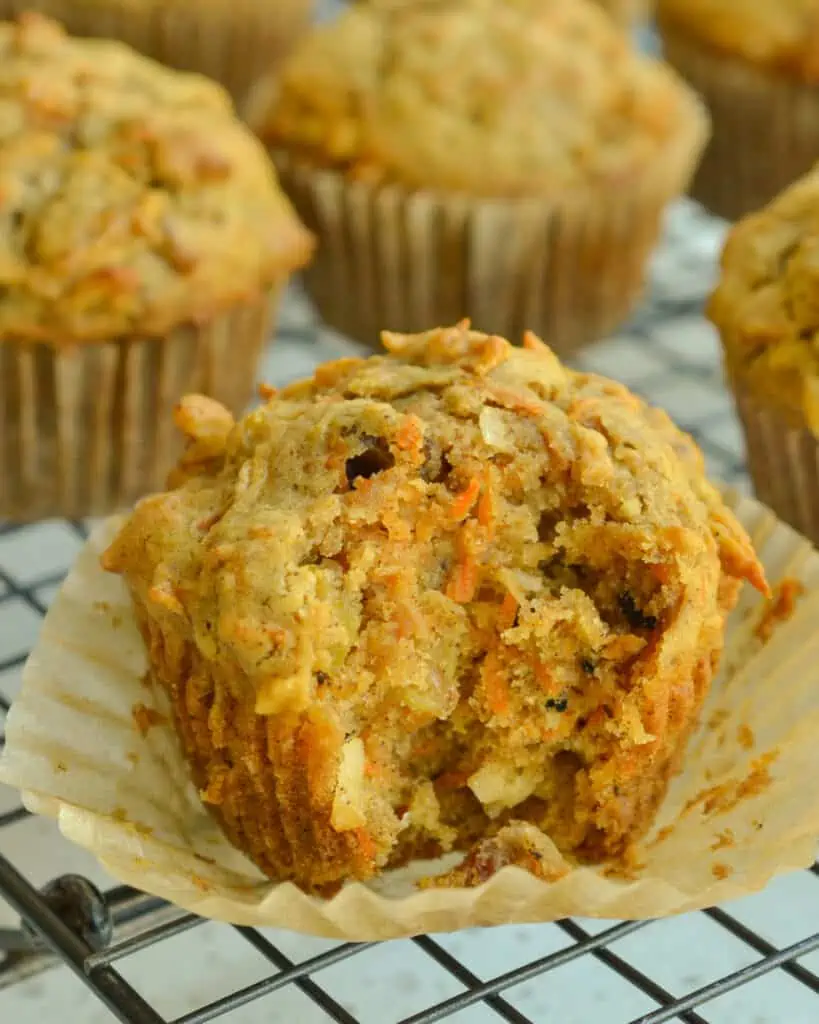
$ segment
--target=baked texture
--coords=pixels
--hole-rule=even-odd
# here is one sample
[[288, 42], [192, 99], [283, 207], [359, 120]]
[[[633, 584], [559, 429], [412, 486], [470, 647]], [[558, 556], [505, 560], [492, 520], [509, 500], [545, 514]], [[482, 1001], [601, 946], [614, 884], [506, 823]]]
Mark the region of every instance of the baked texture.
[[819, 82], [819, 7], [814, 0], [658, 0], [657, 9], [661, 24], [686, 33], [717, 51], [742, 59], [758, 67], [780, 73], [795, 80], [813, 84]]
[[318, 166], [370, 181], [396, 181], [408, 186], [491, 196], [548, 195], [591, 183], [621, 184], [635, 176], [679, 133], [679, 121], [696, 120], [705, 135], [706, 120], [695, 98], [669, 68], [637, 53], [622, 32], [589, 0], [509, 0], [501, 4], [491, 0], [358, 4], [302, 40], [278, 76], [260, 84], [249, 104], [248, 119], [264, 141]]
[[0, 0], [0, 18], [12, 18], [31, 10], [59, 21], [71, 35], [119, 40], [150, 57], [170, 67], [204, 74], [225, 86], [237, 101], [241, 101], [256, 78], [274, 68], [311, 21], [311, 0]]
[[808, 424], [819, 435], [819, 251], [819, 172], [812, 172], [790, 187], [766, 207], [740, 221], [730, 232], [722, 255], [720, 281], [708, 304], [708, 314], [719, 330], [723, 344], [727, 369], [731, 378], [742, 382], [761, 398], [775, 405], [793, 422]]
[[268, 875], [321, 893], [415, 857], [482, 844], [452, 883], [473, 884], [510, 859], [537, 870], [539, 845], [527, 825], [540, 829], [566, 854], [594, 861], [615, 857], [645, 830], [681, 757], [722, 648], [724, 619], [744, 578], [764, 589], [764, 577], [746, 535], [704, 477], [699, 451], [668, 419], [613, 382], [567, 370], [532, 334], [519, 349], [461, 325], [413, 336], [384, 333], [389, 355], [327, 363], [309, 380], [288, 386], [238, 423], [217, 404], [191, 396], [176, 417], [190, 444], [167, 493], [141, 501], [104, 556], [104, 566], [126, 579], [148, 651], [151, 679], [169, 693], [179, 735], [197, 787], [231, 839]]
[[256, 300], [309, 257], [312, 239], [295, 217], [261, 146], [238, 120], [224, 90], [204, 78], [168, 70], [115, 42], [71, 39], [55, 23], [36, 15], [24, 15], [14, 23], [0, 23], [0, 284], [0, 335], [2, 339], [60, 344], [162, 335], [183, 322], [203, 323], [240, 303]]

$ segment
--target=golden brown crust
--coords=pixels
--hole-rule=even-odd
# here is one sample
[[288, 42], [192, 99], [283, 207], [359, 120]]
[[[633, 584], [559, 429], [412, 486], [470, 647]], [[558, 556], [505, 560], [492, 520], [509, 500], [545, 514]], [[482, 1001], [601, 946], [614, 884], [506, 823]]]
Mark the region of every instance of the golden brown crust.
[[769, 70], [809, 83], [819, 82], [819, 6], [815, 0], [658, 0], [658, 13], [662, 27], [685, 33], [714, 49]]
[[269, 875], [319, 891], [442, 848], [466, 849], [516, 820], [538, 827], [564, 852], [598, 861], [615, 855], [645, 829], [680, 758], [721, 650], [724, 620], [743, 577], [764, 588], [762, 571], [742, 529], [703, 476], [701, 458], [692, 442], [618, 384], [567, 370], [531, 335], [521, 350], [462, 325], [418, 336], [384, 335], [390, 355], [321, 366], [313, 379], [287, 387], [234, 427], [218, 404], [190, 399], [177, 418], [192, 440], [177, 474], [178, 490], [142, 501], [105, 556], [106, 568], [123, 574], [132, 592], [155, 680], [168, 690], [196, 783], [232, 838]]
[[740, 221], [731, 231], [722, 254], [720, 281], [709, 303], [708, 313], [721, 334], [728, 372], [759, 397], [772, 402], [795, 423], [804, 424], [819, 435], [819, 357], [816, 345], [819, 327], [819, 173], [813, 171], [776, 198], [770, 205]]
[[61, 342], [105, 340], [123, 336], [161, 336], [181, 323], [206, 321], [235, 304], [252, 300], [306, 260], [312, 244], [281, 193], [263, 150], [236, 118], [225, 92], [206, 79], [170, 71], [114, 42], [70, 39], [55, 23], [36, 15], [23, 16], [15, 23], [0, 23], [0, 91], [3, 113], [0, 141], [0, 215], [3, 225], [0, 247], [0, 332], [4, 339]]
[[287, 62], [280, 78], [261, 83], [250, 105], [249, 119], [265, 142], [322, 167], [336, 169], [356, 177], [488, 196], [547, 195], [593, 182], [617, 183], [639, 174], [692, 119], [706, 125], [706, 116], [695, 98], [670, 69], [638, 54], [609, 18], [587, 0], [505, 0], [448, 0], [444, 2], [359, 4], [305, 38]]

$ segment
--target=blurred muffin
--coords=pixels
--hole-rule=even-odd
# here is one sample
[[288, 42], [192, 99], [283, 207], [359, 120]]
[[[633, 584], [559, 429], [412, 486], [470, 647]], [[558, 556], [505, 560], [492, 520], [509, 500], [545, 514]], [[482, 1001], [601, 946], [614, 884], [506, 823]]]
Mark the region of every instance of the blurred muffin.
[[607, 11], [616, 22], [626, 27], [631, 27], [643, 20], [646, 16], [651, 0], [594, 0], [597, 4]]
[[123, 575], [133, 598], [154, 681], [168, 692], [195, 783], [231, 838], [268, 876], [321, 892], [422, 855], [473, 848], [473, 858], [444, 881], [469, 885], [511, 860], [538, 870], [538, 828], [564, 852], [593, 862], [617, 856], [646, 829], [681, 757], [722, 648], [724, 621], [744, 577], [764, 589], [763, 574], [743, 531], [704, 477], [700, 454], [663, 413], [646, 407], [619, 384], [569, 371], [531, 334], [520, 348], [460, 326], [413, 336], [383, 334], [389, 356], [339, 360], [280, 392], [238, 424], [218, 404], [190, 397], [176, 419], [190, 439], [171, 492], [141, 501], [103, 558], [106, 569]]
[[147, 56], [180, 70], [199, 72], [221, 82], [239, 102], [257, 77], [275, 67], [309, 25], [312, 5], [310, 0], [137, 0], [0, 0], [0, 17], [11, 18], [27, 12], [36, 12], [60, 21], [69, 33], [77, 36], [115, 39], [126, 43]]
[[738, 223], [730, 234], [723, 254], [721, 279], [709, 305], [709, 315], [719, 330], [723, 344], [726, 368], [744, 428], [751, 474], [758, 497], [792, 525], [819, 544], [819, 292], [819, 171], [812, 171], [764, 209]]
[[641, 292], [647, 255], [655, 243], [665, 203], [685, 188], [707, 134], [707, 118], [696, 99], [667, 68], [635, 53], [623, 33], [589, 0], [450, 0], [431, 4], [359, 4], [305, 39], [286, 64], [281, 78], [261, 82], [249, 100], [249, 121], [272, 150], [285, 187], [308, 226], [320, 237], [319, 251], [306, 283], [325, 321], [342, 332], [375, 345], [383, 322], [411, 331], [469, 315], [481, 329], [517, 336], [529, 325], [539, 330], [563, 353], [609, 332], [629, 314]]
[[312, 243], [281, 193], [264, 150], [236, 118], [225, 92], [205, 79], [166, 70], [117, 43], [71, 40], [55, 23], [35, 15], [0, 25], [0, 326], [0, 517], [76, 516], [107, 511], [160, 485], [174, 459], [171, 412], [181, 395], [193, 388], [207, 391], [238, 412], [250, 397], [258, 354], [269, 332], [271, 304], [290, 271], [306, 260]]
[[713, 119], [713, 134], [692, 187], [692, 195], [715, 213], [733, 220], [757, 209], [811, 168], [819, 158], [819, 3], [815, 0], [658, 0], [658, 16], [666, 57], [704, 98]]

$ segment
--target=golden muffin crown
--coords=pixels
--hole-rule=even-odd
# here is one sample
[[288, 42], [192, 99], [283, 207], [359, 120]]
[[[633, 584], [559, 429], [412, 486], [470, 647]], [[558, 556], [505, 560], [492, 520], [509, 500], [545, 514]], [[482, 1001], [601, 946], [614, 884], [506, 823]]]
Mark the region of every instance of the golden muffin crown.
[[658, 15], [668, 26], [688, 33], [693, 37], [720, 51], [809, 83], [819, 82], [819, 3], [815, 0], [658, 0]]
[[306, 261], [312, 242], [283, 197], [262, 147], [238, 121], [223, 89], [203, 78], [171, 71], [114, 42], [69, 38], [55, 23], [36, 15], [24, 15], [16, 22], [0, 24], [0, 208], [4, 229], [0, 235], [0, 331], [7, 338], [65, 342], [162, 334], [180, 323], [205, 320], [236, 302], [256, 295], [276, 278]]
[[696, 100], [670, 69], [637, 53], [607, 15], [588, 0], [506, 0], [437, 0], [411, 4], [386, 2], [355, 5], [330, 24], [317, 29], [294, 51], [280, 79], [261, 83], [250, 106], [250, 121], [264, 140], [320, 165], [371, 178], [398, 181], [408, 185], [491, 195], [546, 194], [592, 180], [616, 182], [623, 176], [636, 174], [678, 132], [680, 119], [700, 119], [704, 135], [707, 121]]
[[613, 855], [645, 828], [682, 753], [722, 645], [723, 622], [743, 577], [764, 588], [763, 575], [746, 536], [702, 474], [701, 458], [692, 442], [618, 384], [568, 370], [532, 335], [521, 349], [462, 325], [415, 336], [384, 334], [390, 355], [328, 363], [310, 380], [286, 387], [238, 423], [214, 401], [191, 397], [179, 408], [178, 421], [191, 440], [170, 492], [141, 501], [106, 554], [104, 565], [126, 577], [149, 652], [152, 679], [168, 691], [195, 782], [233, 841], [271, 876], [320, 890], [426, 853], [472, 846], [517, 819], [539, 829], [563, 850], [594, 859]]
[[784, 412], [806, 422], [819, 434], [819, 276], [819, 171], [812, 171], [765, 207], [736, 224], [730, 233], [722, 255], [720, 280], [708, 306], [709, 315], [721, 333], [728, 372], [750, 386], [758, 395], [770, 397]]

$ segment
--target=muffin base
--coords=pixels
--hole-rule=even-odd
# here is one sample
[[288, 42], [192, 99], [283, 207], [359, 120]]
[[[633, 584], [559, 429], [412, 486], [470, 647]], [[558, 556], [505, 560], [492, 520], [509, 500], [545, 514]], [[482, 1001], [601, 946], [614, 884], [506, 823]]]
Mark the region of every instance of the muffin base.
[[514, 339], [531, 329], [563, 356], [610, 333], [628, 317], [642, 293], [647, 260], [660, 232], [663, 211], [668, 202], [686, 189], [706, 136], [704, 116], [693, 111], [655, 165], [628, 182], [611, 189], [588, 188], [554, 200], [536, 199], [498, 200], [406, 190], [397, 185], [375, 186], [306, 165], [278, 150], [273, 153], [281, 181], [304, 223], [320, 239], [317, 255], [304, 274], [306, 287], [325, 323], [342, 333], [376, 347], [383, 328], [410, 333], [469, 317], [476, 329]]
[[60, 21], [71, 35], [118, 39], [144, 54], [174, 68], [202, 73], [222, 83], [238, 103], [258, 77], [274, 68], [310, 23], [311, 5], [307, 0], [186, 0], [182, 3], [165, 0], [142, 0], [138, 3], [119, 0], [0, 0], [0, 16], [7, 19], [28, 11], [36, 11]]
[[102, 514], [131, 504], [143, 494], [164, 486], [165, 478], [179, 456], [179, 443], [172, 419], [174, 406], [187, 391], [211, 395], [238, 413], [251, 399], [258, 357], [268, 336], [276, 292], [222, 315], [206, 325], [184, 325], [163, 338], [134, 338], [70, 346], [1, 340], [0, 348], [0, 517], [24, 522], [51, 516], [76, 517]]
[[692, 184], [690, 194], [712, 212], [727, 219], [737, 219], [760, 208], [812, 167], [819, 158], [819, 88], [782, 79], [741, 60], [713, 51], [661, 21], [660, 25], [666, 58], [702, 97], [709, 109], [713, 123], [713, 134]]
[[808, 427], [789, 422], [780, 410], [760, 401], [744, 384], [735, 382], [733, 386], [737, 410], [744, 430], [749, 470], [757, 497], [780, 517], [819, 546], [819, 439]]

